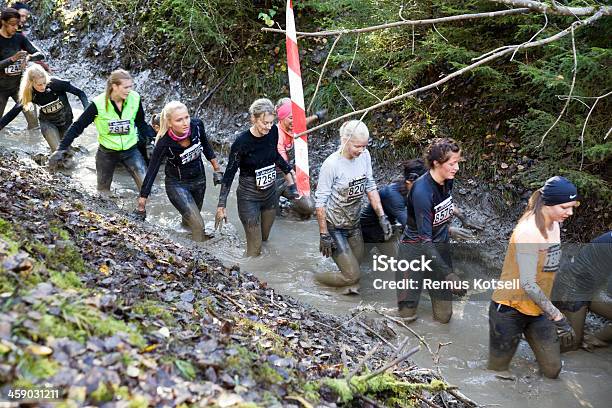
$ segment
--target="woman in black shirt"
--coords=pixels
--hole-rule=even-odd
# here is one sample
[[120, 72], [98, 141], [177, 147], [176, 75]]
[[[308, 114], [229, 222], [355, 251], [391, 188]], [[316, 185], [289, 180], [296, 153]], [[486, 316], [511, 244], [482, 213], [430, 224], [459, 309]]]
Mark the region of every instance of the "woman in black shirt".
[[200, 213], [203, 203], [206, 186], [206, 181], [204, 165], [201, 158], [203, 154], [213, 167], [215, 184], [221, 181], [222, 175], [219, 164], [206, 136], [203, 122], [199, 119], [190, 118], [187, 107], [179, 101], [170, 101], [162, 110], [156, 143], [141, 190], [137, 210], [144, 219], [146, 202], [163, 158], [167, 159], [165, 169], [165, 182], [166, 192], [172, 204], [181, 213], [184, 223], [188, 224], [192, 231], [192, 236], [195, 241], [202, 241], [204, 237], [204, 223]]
[[273, 124], [275, 119], [275, 111], [274, 106], [270, 100], [263, 98], [253, 102], [249, 109], [252, 126], [237, 137], [231, 147], [229, 161], [222, 183], [217, 210], [215, 226], [219, 226], [226, 217], [226, 202], [236, 171], [240, 169], [239, 185], [237, 191], [238, 214], [244, 228], [247, 242], [247, 256], [258, 256], [261, 252], [262, 241], [267, 241], [275, 218], [277, 201], [276, 192], [276, 165], [286, 174], [292, 173], [294, 181], [295, 175], [290, 166], [283, 158], [277, 150], [278, 138], [278, 127]]
[[56, 150], [65, 132], [72, 123], [73, 119], [73, 113], [66, 93], [72, 93], [79, 98], [84, 108], [89, 104], [86, 94], [80, 89], [74, 86], [70, 82], [50, 77], [41, 65], [32, 65], [25, 72], [21, 81], [19, 93], [19, 102], [0, 119], [0, 130], [7, 126], [21, 112], [30, 110], [32, 104], [39, 106], [39, 120], [41, 131], [52, 151]]
[[[1, 11], [0, 20], [1, 20], [0, 35], [0, 115], [4, 114], [4, 110], [9, 97], [11, 97], [17, 104], [20, 79], [22, 74], [26, 68], [28, 61], [38, 61], [44, 59], [44, 55], [22, 34], [17, 32], [21, 17], [18, 11], [12, 8], [7, 8]], [[29, 129], [36, 128], [38, 125], [34, 112], [30, 111], [24, 111]]]

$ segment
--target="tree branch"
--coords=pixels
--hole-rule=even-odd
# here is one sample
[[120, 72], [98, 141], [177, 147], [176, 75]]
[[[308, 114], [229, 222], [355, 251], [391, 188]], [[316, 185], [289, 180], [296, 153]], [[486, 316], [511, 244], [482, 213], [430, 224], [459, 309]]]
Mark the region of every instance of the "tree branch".
[[434, 83], [418, 88], [366, 108], [348, 113], [309, 129], [304, 132], [294, 135], [297, 137], [310, 133], [314, 131], [354, 116], [363, 114], [406, 98], [439, 86], [444, 83], [489, 62], [508, 54], [514, 51], [517, 47], [526, 48], [530, 48], [537, 47], [554, 42], [565, 36], [577, 28], [589, 25], [596, 21], [603, 16], [603, 12], [599, 11], [593, 15], [583, 20], [576, 21], [569, 27], [551, 36], [535, 42], [512, 46], [503, 49], [457, 71], [450, 73]]
[[573, 62], [574, 60], [573, 68], [573, 73], [572, 80], [567, 100], [562, 109], [559, 115], [555, 121], [547, 131], [543, 135], [538, 147], [541, 147], [546, 137], [558, 123], [565, 112], [572, 98], [573, 90], [574, 90], [577, 73], [577, 54], [575, 45], [574, 26], [572, 23], [571, 29], [571, 33], [573, 56]]
[[[588, 121], [589, 121], [590, 117], [596, 106], [599, 101], [600, 100], [612, 94], [612, 91], [605, 94], [595, 98], [595, 101], [591, 107], [585, 120], [582, 130], [580, 138], [581, 146], [581, 160], [580, 169], [581, 171], [583, 166], [584, 160], [584, 136]], [[572, 96], [568, 96], [568, 101], [571, 97]]]
[[307, 112], [309, 112], [313, 104], [319, 88], [322, 81], [323, 75], [325, 71], [327, 64], [336, 45], [342, 36], [342, 34], [339, 34], [332, 45], [323, 66], [321, 71], [319, 77], [315, 90], [310, 103], [308, 107]]
[[[528, 8], [514, 9], [480, 13], [476, 13], [451, 16], [420, 20], [405, 20], [357, 29], [349, 29], [331, 30], [315, 32], [297, 32], [296, 35], [306, 37], [334, 36], [342, 34], [355, 33], [362, 33], [369, 32], [391, 28], [405, 26], [409, 26], [426, 25], [456, 21], [477, 19], [482, 18], [488, 18], [511, 15], [518, 14], [524, 14], [532, 11]], [[263, 27], [261, 30], [265, 32], [286, 33], [286, 30]]]
[[589, 16], [601, 11], [605, 15], [612, 15], [612, 6], [573, 7], [561, 6], [555, 3], [555, 5], [551, 6], [543, 2], [528, 0], [489, 0], [495, 3], [503, 4], [516, 7], [528, 8], [528, 9], [542, 13], [561, 15], [585, 16]]

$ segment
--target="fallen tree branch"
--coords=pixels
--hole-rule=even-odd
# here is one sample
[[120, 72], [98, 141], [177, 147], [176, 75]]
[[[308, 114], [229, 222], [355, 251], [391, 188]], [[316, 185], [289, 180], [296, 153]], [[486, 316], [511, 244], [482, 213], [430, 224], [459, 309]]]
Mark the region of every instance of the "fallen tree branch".
[[419, 351], [420, 347], [416, 346], [410, 350], [402, 356], [396, 358], [392, 361], [387, 364], [383, 367], [375, 371], [364, 377], [363, 381], [366, 382], [375, 377], [385, 372], [389, 369], [399, 364], [414, 354]]
[[[420, 20], [405, 20], [368, 27], [356, 29], [349, 29], [331, 30], [315, 32], [297, 32], [296, 35], [304, 37], [336, 36], [342, 34], [352, 34], [369, 32], [386, 29], [404, 26], [416, 26], [457, 21], [504, 16], [519, 14], [523, 14], [531, 12], [531, 8], [514, 9], [489, 12], [466, 14], [428, 19]], [[263, 27], [260, 31], [279, 33], [286, 33], [286, 30]]]
[[602, 12], [605, 15], [612, 15], [612, 6], [573, 7], [561, 6], [554, 2], [553, 7], [543, 2], [528, 0], [490, 0], [491, 2], [517, 7], [527, 8], [533, 11], [544, 13], [560, 15], [585, 16], [593, 15], [598, 12]]
[[538, 47], [558, 40], [576, 29], [580, 27], [589, 25], [596, 21], [603, 16], [603, 12], [599, 12], [586, 19], [574, 22], [571, 26], [549, 37], [523, 45], [510, 46], [461, 69], [447, 75], [435, 82], [430, 84], [405, 93], [366, 108], [345, 114], [295, 135], [296, 138], [335, 123], [349, 118], [356, 115], [360, 115], [409, 97], [436, 87], [475, 68], [513, 52], [516, 47], [529, 48]]
[[544, 134], [542, 137], [538, 147], [541, 147], [547, 135], [548, 135], [561, 119], [561, 118], [567, 109], [570, 103], [575, 85], [577, 73], [577, 55], [575, 43], [574, 29], [574, 25], [572, 23], [571, 30], [572, 47], [573, 55], [573, 71], [572, 80], [567, 100], [562, 109], [556, 120]]
[[377, 337], [389, 346], [391, 349], [395, 351], [396, 347], [394, 346], [387, 340], [364, 323], [360, 321], [356, 323]]
[[379, 343], [374, 347], [373, 347], [359, 363], [354, 369], [350, 371], [346, 379], [347, 383], [350, 384], [350, 381], [352, 377], [358, 373], [361, 369], [374, 354], [380, 347], [383, 343]]

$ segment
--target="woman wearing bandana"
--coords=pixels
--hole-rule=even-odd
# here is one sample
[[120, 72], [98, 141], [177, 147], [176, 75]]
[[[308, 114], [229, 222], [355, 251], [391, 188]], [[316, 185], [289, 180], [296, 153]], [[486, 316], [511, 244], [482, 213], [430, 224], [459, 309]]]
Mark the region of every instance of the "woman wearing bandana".
[[146, 202], [162, 161], [166, 157], [165, 178], [166, 193], [173, 206], [181, 213], [184, 222], [191, 228], [192, 236], [195, 241], [204, 241], [204, 222], [200, 212], [202, 208], [206, 187], [206, 179], [204, 165], [201, 158], [202, 153], [211, 164], [214, 170], [213, 178], [215, 185], [219, 183], [223, 176], [215, 155], [206, 136], [203, 123], [200, 119], [191, 119], [185, 104], [177, 101], [170, 101], [163, 109], [160, 116], [160, 127], [150, 163], [143, 184], [138, 201], [137, 213], [144, 219]]

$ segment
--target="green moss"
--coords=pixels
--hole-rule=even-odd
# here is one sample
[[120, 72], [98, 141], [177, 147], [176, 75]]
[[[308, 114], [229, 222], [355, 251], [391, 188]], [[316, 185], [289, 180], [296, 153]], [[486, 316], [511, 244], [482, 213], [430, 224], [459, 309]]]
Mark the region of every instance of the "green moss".
[[15, 236], [12, 223], [2, 218], [0, 218], [0, 238], [4, 238], [10, 240], [14, 240]]
[[56, 286], [62, 289], [71, 289], [82, 288], [83, 285], [80, 279], [74, 271], [59, 272], [52, 270], [48, 272], [49, 274], [51, 282]]
[[99, 384], [97, 389], [93, 392], [92, 392], [90, 396], [94, 401], [99, 403], [112, 401], [113, 397], [114, 397], [114, 393], [111, 387], [107, 386], [105, 382], [101, 381]]
[[301, 388], [305, 399], [311, 402], [316, 403], [320, 402], [320, 393], [319, 395], [320, 383], [317, 381], [311, 381], [304, 384]]
[[79, 342], [84, 343], [88, 336], [88, 334], [84, 329], [76, 327], [72, 324], [68, 324], [63, 320], [57, 317], [49, 315], [44, 315], [38, 325], [38, 335], [44, 338], [51, 336], [57, 338], [61, 338], [65, 337]]
[[149, 400], [146, 396], [140, 395], [135, 395], [133, 396], [132, 396], [128, 404], [128, 408], [147, 408], [149, 405]]
[[251, 366], [253, 362], [257, 357], [257, 356], [246, 348], [242, 346], [235, 346], [234, 348], [237, 352], [236, 354], [226, 357], [225, 362], [226, 368], [231, 369], [238, 369], [242, 368], [246, 366]]
[[194, 366], [188, 361], [178, 359], [174, 361], [174, 364], [177, 369], [181, 375], [182, 376], [186, 379], [192, 381], [196, 378], [196, 370]]
[[62, 229], [57, 222], [52, 222], [50, 227], [49, 228], [50, 232], [57, 236], [60, 240], [67, 241], [71, 238], [68, 232]]
[[352, 377], [350, 387], [345, 379], [335, 379], [327, 378], [321, 382], [336, 393], [342, 402], [347, 403], [354, 399], [354, 393], [376, 395], [384, 394], [389, 398], [393, 398], [399, 401], [408, 401], [411, 395], [417, 392], [424, 390], [431, 392], [438, 392], [446, 390], [448, 386], [445, 382], [433, 379], [431, 383], [411, 383], [398, 380], [397, 377], [389, 373], [383, 373], [365, 382], [366, 375]]
[[284, 381], [283, 377], [272, 367], [268, 363], [259, 364], [255, 365], [253, 369], [255, 377], [258, 383], [263, 382], [271, 384], [282, 384]]
[[148, 299], [136, 303], [132, 308], [132, 311], [137, 314], [142, 315], [148, 318], [158, 318], [168, 325], [174, 325], [176, 322], [173, 316], [167, 309], [166, 305], [156, 301]]
[[29, 354], [25, 354], [20, 357], [17, 367], [22, 377], [26, 379], [45, 379], [54, 375], [59, 370], [59, 364], [53, 360], [43, 357], [33, 356]]

